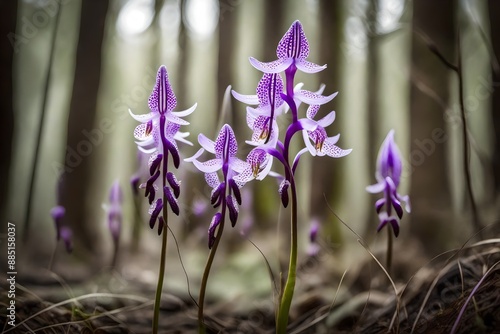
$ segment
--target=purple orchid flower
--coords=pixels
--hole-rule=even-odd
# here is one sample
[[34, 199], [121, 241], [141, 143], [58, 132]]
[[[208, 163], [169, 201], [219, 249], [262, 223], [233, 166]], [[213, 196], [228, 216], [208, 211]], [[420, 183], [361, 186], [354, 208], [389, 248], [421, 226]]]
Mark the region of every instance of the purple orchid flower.
[[191, 114], [196, 109], [197, 103], [187, 110], [176, 112], [173, 111], [176, 106], [177, 101], [168, 79], [168, 75], [165, 66], [161, 66], [157, 74], [156, 83], [148, 102], [151, 113], [140, 115], [135, 115], [129, 110], [132, 117], [136, 120], [142, 123], [135, 128], [134, 132], [134, 136], [137, 140], [138, 149], [146, 153], [163, 152], [166, 148], [171, 153], [174, 159], [174, 163], [178, 165], [179, 154], [176, 141], [181, 141], [190, 145], [193, 144], [184, 139], [190, 133], [183, 133], [179, 131], [181, 125], [187, 125], [190, 123], [180, 118]]
[[[315, 121], [314, 118], [320, 107], [319, 105], [311, 105], [307, 111], [306, 118], [316, 123], [316, 127], [314, 131], [302, 130], [305, 145], [313, 157], [314, 155], [322, 156], [327, 155], [331, 157], [338, 158], [348, 155], [353, 150], [351, 149], [344, 150], [335, 145], [339, 139], [340, 134], [330, 137], [327, 134], [325, 128], [333, 123], [336, 115], [334, 110], [332, 111], [324, 117], [318, 121]], [[315, 144], [314, 145], [310, 143], [311, 141]]]
[[72, 230], [67, 226], [62, 226], [60, 230], [60, 235], [62, 240], [63, 240], [67, 253], [71, 253], [73, 250], [72, 234]]
[[[367, 187], [366, 190], [371, 193], [384, 193], [384, 197], [378, 200], [375, 205], [380, 221], [377, 231], [380, 231], [385, 225], [390, 224], [396, 237], [399, 235], [399, 220], [403, 215], [403, 210], [401, 204], [402, 201], [406, 202], [405, 209], [409, 213], [411, 209], [408, 195], [402, 196], [396, 191], [400, 181], [402, 170], [402, 163], [399, 151], [394, 139], [394, 130], [391, 130], [382, 144], [378, 154], [376, 175], [377, 183]], [[392, 208], [397, 213], [393, 216]], [[385, 211], [381, 210], [385, 206]]]
[[[193, 157], [184, 160], [192, 163], [201, 171], [205, 174], [205, 179], [207, 183], [212, 189], [211, 202], [214, 207], [222, 206], [224, 212], [226, 207], [229, 212], [229, 217], [233, 227], [235, 226], [238, 216], [239, 209], [238, 206], [241, 205], [241, 196], [240, 189], [244, 183], [240, 180], [234, 178], [247, 168], [248, 164], [236, 157], [238, 147], [236, 138], [232, 129], [229, 125], [225, 124], [221, 129], [215, 141], [212, 141], [202, 134], [198, 135], [198, 141], [202, 147]], [[216, 228], [220, 223], [223, 218], [221, 213], [217, 213], [212, 220], [208, 231], [209, 235], [209, 249], [214, 244]], [[210, 153], [215, 154], [215, 158], [204, 162], [197, 161], [198, 157], [206, 150]], [[220, 169], [222, 171], [223, 181], [221, 182], [217, 173]]]
[[64, 185], [64, 173], [59, 178], [57, 182], [56, 193], [56, 197], [57, 205], [50, 210], [50, 214], [55, 224], [56, 232], [56, 240], [58, 241], [62, 239], [65, 245], [66, 251], [69, 253], [71, 253], [73, 249], [72, 240], [71, 241], [72, 235], [71, 229], [63, 224], [64, 219], [66, 211], [65, 207], [61, 203], [61, 199], [62, 189]]
[[311, 222], [309, 233], [309, 246], [307, 252], [308, 255], [312, 257], [318, 255], [320, 248], [319, 244], [318, 243], [318, 235], [320, 227], [320, 224], [317, 218], [313, 218]]
[[263, 149], [259, 147], [256, 147], [249, 152], [246, 159], [247, 164], [240, 174], [234, 177], [235, 180], [244, 184], [254, 179], [258, 180], [262, 180], [270, 173], [273, 161], [272, 156]]
[[109, 205], [103, 205], [107, 215], [107, 219], [108, 227], [115, 243], [119, 243], [118, 242], [121, 230], [122, 222], [122, 211], [123, 195], [118, 179], [112, 185], [110, 189], [109, 198]]
[[276, 73], [281, 72], [293, 66], [306, 73], [315, 73], [324, 70], [326, 65], [321, 66], [308, 61], [306, 59], [309, 55], [309, 45], [301, 24], [297, 19], [291, 26], [279, 42], [276, 52], [278, 59], [267, 63], [259, 61], [252, 57], [250, 57], [250, 63], [257, 69], [266, 73]]
[[[129, 110], [132, 117], [142, 123], [134, 129], [134, 135], [139, 150], [150, 155], [148, 163], [150, 178], [138, 187], [145, 189], [145, 194], [151, 206], [149, 210], [150, 216], [150, 227], [154, 228], [156, 221], [161, 221], [157, 229], [160, 235], [166, 218], [159, 214], [163, 212], [164, 204], [168, 203], [171, 209], [178, 216], [180, 211], [177, 199], [180, 193], [180, 183], [172, 173], [168, 171], [168, 156], [172, 157], [175, 169], [179, 167], [180, 157], [177, 140], [190, 145], [193, 144], [185, 139], [190, 133], [179, 132], [180, 127], [190, 123], [181, 118], [193, 113], [197, 104], [187, 110], [177, 112], [173, 111], [177, 104], [177, 100], [169, 82], [166, 68], [162, 65], [158, 71], [155, 85], [148, 102], [150, 113], [142, 115], [135, 115]], [[155, 198], [160, 188], [164, 198]]]

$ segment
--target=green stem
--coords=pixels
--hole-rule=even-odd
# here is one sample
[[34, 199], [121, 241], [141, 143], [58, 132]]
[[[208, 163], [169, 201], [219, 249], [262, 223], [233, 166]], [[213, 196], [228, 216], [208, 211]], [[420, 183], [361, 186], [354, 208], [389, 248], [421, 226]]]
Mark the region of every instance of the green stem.
[[277, 319], [276, 329], [276, 333], [281, 334], [285, 334], [288, 322], [289, 311], [293, 297], [296, 279], [297, 251], [297, 236], [298, 232], [297, 225], [297, 199], [296, 188], [293, 174], [290, 172], [290, 184], [292, 200], [291, 207], [291, 239], [290, 258], [287, 278], [280, 302]]
[[204, 302], [206, 293], [206, 289], [210, 272], [220, 240], [221, 239], [224, 227], [226, 206], [225, 199], [223, 199], [221, 214], [221, 221], [219, 224], [215, 240], [209, 254], [203, 275], [200, 290], [200, 294], [198, 300], [198, 318], [199, 334], [204, 334], [206, 331], [204, 320]]
[[143, 228], [141, 220], [142, 219], [141, 214], [141, 200], [139, 196], [138, 195], [134, 195], [134, 212], [135, 216], [133, 225], [132, 240], [132, 252], [137, 253], [139, 249], [139, 245], [142, 233], [142, 228]]
[[158, 333], [158, 324], [160, 307], [161, 297], [163, 285], [164, 276], [166, 259], [167, 239], [168, 228], [167, 227], [167, 215], [164, 215], [164, 226], [162, 234], [162, 245], [161, 254], [160, 267], [157, 286], [155, 300], [154, 312], [153, 323], [153, 333], [156, 334]]
[[390, 274], [392, 263], [393, 243], [393, 239], [392, 230], [388, 225], [386, 229], [388, 234], [387, 245], [386, 264], [387, 273], [388, 272]]

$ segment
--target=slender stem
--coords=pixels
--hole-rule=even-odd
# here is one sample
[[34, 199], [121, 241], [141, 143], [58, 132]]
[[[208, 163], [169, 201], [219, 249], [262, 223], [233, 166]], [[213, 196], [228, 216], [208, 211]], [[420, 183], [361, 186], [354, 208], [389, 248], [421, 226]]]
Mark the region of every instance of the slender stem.
[[139, 245], [142, 233], [141, 212], [140, 213], [141, 207], [141, 200], [139, 196], [135, 195], [134, 196], [134, 216], [135, 216], [133, 225], [133, 229], [132, 236], [133, 234], [132, 244], [132, 248], [133, 252], [137, 252], [139, 248]]
[[291, 204], [291, 241], [290, 258], [287, 278], [280, 302], [278, 313], [276, 328], [276, 333], [281, 334], [286, 333], [286, 327], [287, 329], [289, 311], [293, 297], [296, 279], [297, 251], [297, 236], [298, 232], [297, 223], [297, 197], [295, 181], [293, 174], [290, 174], [290, 184], [292, 201]]
[[112, 270], [115, 269], [117, 262], [118, 258], [119, 246], [119, 239], [115, 240], [114, 241], [113, 246], [114, 244], [113, 253], [113, 257], [111, 267]]
[[[156, 334], [158, 333], [158, 324], [160, 307], [162, 290], [163, 286], [164, 275], [166, 264], [167, 235], [168, 231], [167, 225], [167, 215], [164, 215], [165, 219], [164, 226], [162, 234], [162, 245], [161, 252], [160, 267], [157, 285], [156, 291], [154, 311], [153, 324], [153, 333]], [[161, 221], [158, 223], [162, 223]]]
[[26, 213], [25, 224], [23, 232], [23, 241], [26, 242], [28, 238], [31, 219], [31, 208], [34, 195], [34, 191], [37, 171], [37, 167], [40, 154], [41, 141], [43, 132], [45, 115], [47, 108], [51, 73], [55, 52], [56, 37], [60, 20], [60, 15], [61, 9], [57, 3], [57, 10], [54, 27], [52, 38], [47, 70], [45, 80], [45, 85], [42, 104], [37, 137], [35, 144], [35, 150], [29, 185], [28, 198], [26, 204]]
[[166, 256], [168, 229], [168, 215], [166, 210], [167, 200], [164, 189], [167, 183], [166, 176], [168, 168], [168, 161], [167, 140], [165, 136], [166, 120], [165, 115], [160, 115], [160, 128], [161, 130], [160, 135], [162, 143], [163, 152], [162, 171], [163, 210], [162, 215], [163, 219], [159, 219], [159, 224], [164, 224], [162, 235], [162, 247], [161, 252], [160, 267], [157, 286], [155, 300], [153, 323], [153, 334], [158, 334], [158, 324], [160, 307], [161, 297], [163, 286], [164, 275], [166, 264]]
[[457, 72], [459, 83], [459, 93], [460, 107], [462, 122], [463, 156], [463, 167], [466, 181], [467, 191], [470, 201], [473, 218], [473, 223], [476, 230], [482, 239], [481, 227], [481, 223], [474, 197], [473, 193], [469, 162], [469, 142], [466, 119], [466, 115], [464, 97], [464, 91], [463, 72], [461, 52], [460, 34], [459, 32], [458, 41], [458, 67]]
[[54, 247], [49, 261], [48, 270], [51, 271], [52, 271], [52, 267], [54, 262], [56, 252], [59, 244], [58, 240], [56, 240], [56, 243]]
[[386, 268], [388, 273], [392, 272], [391, 271], [392, 262], [393, 244], [393, 237], [392, 233], [393, 233], [392, 229], [388, 226], [386, 227], [387, 233], [387, 245], [386, 264]]
[[222, 236], [225, 221], [226, 205], [226, 201], [225, 196], [222, 200], [221, 220], [219, 224], [215, 240], [213, 245], [210, 251], [204, 271], [202, 279], [198, 301], [198, 317], [199, 333], [204, 334], [206, 331], [204, 321], [204, 302], [206, 293], [206, 289], [210, 272], [220, 240]]

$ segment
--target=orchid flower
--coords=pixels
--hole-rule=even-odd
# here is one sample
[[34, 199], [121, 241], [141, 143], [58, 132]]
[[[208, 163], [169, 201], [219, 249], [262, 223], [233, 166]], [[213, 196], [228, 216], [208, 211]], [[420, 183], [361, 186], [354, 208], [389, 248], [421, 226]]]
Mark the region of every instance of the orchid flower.
[[108, 227], [115, 243], [117, 243], [119, 239], [122, 223], [122, 211], [123, 195], [118, 179], [112, 185], [110, 189], [109, 196], [109, 205], [104, 204], [103, 207], [106, 210]]
[[[198, 141], [202, 147], [193, 157], [184, 160], [194, 164], [198, 169], [204, 173], [207, 184], [212, 188], [211, 202], [214, 207], [218, 207], [222, 202], [226, 203], [229, 210], [232, 225], [234, 226], [236, 222], [238, 213], [238, 207], [241, 203], [241, 196], [239, 188], [245, 183], [237, 181], [233, 178], [246, 169], [248, 164], [236, 157], [238, 147], [236, 138], [232, 129], [229, 125], [225, 124], [221, 129], [215, 141], [209, 139], [201, 133], [198, 137]], [[204, 162], [197, 161], [198, 157], [206, 150], [210, 153], [215, 154], [215, 158]], [[216, 172], [222, 169], [223, 181], [221, 182]], [[213, 220], [211, 225], [216, 225], [217, 220]], [[208, 232], [215, 231], [215, 226]], [[229, 191], [226, 197], [226, 189]]]
[[[384, 193], [384, 197], [378, 200], [375, 205], [379, 217], [380, 223], [377, 228], [379, 232], [385, 225], [390, 224], [396, 237], [399, 235], [399, 220], [403, 215], [403, 210], [401, 204], [404, 200], [406, 204], [405, 209], [409, 213], [411, 209], [410, 207], [409, 196], [402, 196], [396, 191], [400, 181], [402, 170], [402, 163], [400, 154], [397, 146], [394, 140], [394, 130], [390, 130], [387, 136], [382, 144], [378, 154], [376, 175], [377, 183], [367, 187], [366, 190], [371, 193]], [[393, 213], [393, 208], [396, 213], [396, 217]], [[381, 210], [385, 206], [385, 211]]]
[[261, 62], [250, 56], [250, 63], [257, 69], [266, 73], [276, 73], [281, 72], [293, 66], [306, 73], [315, 73], [325, 69], [326, 65], [321, 66], [308, 61], [306, 59], [309, 55], [309, 45], [301, 24], [297, 19], [291, 26], [279, 42], [276, 52], [278, 59], [271, 62]]
[[[167, 171], [168, 161], [168, 155], [172, 156], [174, 165], [177, 169], [181, 160], [176, 140], [193, 145], [184, 138], [190, 134], [179, 131], [181, 126], [190, 124], [182, 118], [192, 113], [198, 104], [186, 110], [177, 112], [173, 111], [176, 106], [177, 101], [168, 79], [168, 75], [165, 66], [161, 66], [158, 71], [155, 85], [148, 101], [150, 113], [142, 115], [135, 115], [129, 111], [133, 118], [142, 123], [134, 129], [134, 135], [139, 150], [150, 155], [148, 163], [150, 178], [138, 187], [145, 189], [145, 195], [148, 199], [151, 206], [149, 210], [150, 217], [150, 227], [154, 228], [156, 221], [160, 219], [161, 223], [158, 227], [158, 233], [161, 234], [165, 218], [159, 214], [163, 211], [164, 204], [168, 203], [173, 212], [178, 215], [180, 211], [177, 200], [180, 190], [180, 185], [173, 173]], [[163, 198], [155, 198], [160, 186], [163, 194]]]
[[161, 66], [158, 71], [155, 86], [149, 98], [148, 103], [150, 109], [150, 113], [141, 115], [135, 115], [129, 109], [129, 112], [134, 119], [142, 123], [135, 128], [134, 133], [139, 150], [146, 153], [161, 152], [166, 148], [171, 153], [174, 158], [174, 163], [178, 165], [179, 154], [176, 141], [180, 141], [193, 145], [188, 141], [184, 139], [190, 134], [179, 132], [180, 125], [187, 125], [190, 123], [181, 118], [191, 114], [196, 109], [197, 103], [187, 110], [176, 112], [173, 111], [176, 106], [177, 101], [168, 79], [168, 75], [165, 66]]
[[54, 222], [56, 231], [56, 240], [58, 241], [62, 239], [65, 245], [66, 251], [69, 253], [71, 253], [73, 249], [72, 240], [72, 234], [71, 229], [63, 224], [63, 221], [66, 213], [66, 209], [62, 204], [61, 194], [62, 196], [62, 189], [64, 185], [64, 173], [59, 178], [57, 182], [56, 193], [56, 197], [57, 205], [50, 210], [50, 214]]
[[312, 257], [318, 255], [320, 248], [320, 247], [317, 240], [320, 227], [320, 223], [319, 223], [318, 219], [314, 218], [311, 222], [309, 233], [309, 246], [307, 252], [308, 255]]
[[241, 173], [234, 178], [237, 182], [246, 183], [254, 179], [259, 180], [263, 180], [269, 173], [271, 169], [273, 160], [271, 155], [267, 153], [264, 149], [258, 147], [251, 150], [247, 156], [246, 160], [247, 164], [245, 168], [241, 172]]
[[[180, 162], [180, 154], [177, 145], [177, 141], [192, 145], [186, 138], [190, 133], [179, 132], [181, 126], [190, 124], [181, 117], [189, 116], [195, 109], [197, 104], [184, 111], [174, 111], [177, 101], [169, 81], [166, 68], [162, 65], [158, 70], [155, 84], [148, 101], [150, 113], [142, 115], [135, 115], [129, 110], [132, 117], [141, 123], [134, 129], [134, 136], [139, 150], [150, 155], [148, 162], [150, 178], [138, 187], [145, 189], [145, 195], [148, 199], [150, 206], [149, 211], [150, 217], [149, 224], [152, 229], [158, 220], [158, 232], [159, 236], [165, 230], [162, 236], [161, 259], [155, 298], [152, 332], [158, 334], [159, 314], [165, 268], [168, 226], [168, 214], [164, 209], [167, 203], [174, 214], [179, 215], [180, 209], [177, 200], [180, 194], [180, 183], [172, 172], [168, 170], [168, 158], [172, 157], [174, 167], [178, 169]], [[163, 196], [156, 198], [158, 191]]]
[[[307, 129], [302, 130], [305, 145], [313, 157], [314, 155], [322, 156], [327, 155], [331, 157], [338, 158], [348, 155], [353, 150], [351, 149], [344, 150], [335, 145], [340, 137], [340, 133], [329, 138], [327, 134], [325, 128], [332, 124], [334, 121], [336, 116], [335, 111], [332, 111], [324, 117], [318, 121], [313, 120], [319, 109], [320, 105], [312, 105], [308, 108], [306, 118], [315, 122], [317, 127], [312, 131], [305, 130]], [[311, 141], [315, 144], [314, 145], [310, 143]]]

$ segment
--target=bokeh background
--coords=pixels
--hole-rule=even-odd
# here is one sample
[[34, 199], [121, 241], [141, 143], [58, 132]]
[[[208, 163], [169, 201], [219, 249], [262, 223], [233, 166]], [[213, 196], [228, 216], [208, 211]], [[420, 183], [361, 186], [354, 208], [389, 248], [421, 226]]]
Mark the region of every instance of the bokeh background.
[[[328, 134], [342, 133], [338, 146], [354, 149], [350, 155], [341, 159], [304, 156], [299, 167], [301, 256], [307, 256], [309, 228], [314, 220], [320, 223], [321, 248], [328, 249], [339, 272], [366, 252], [333, 213], [369, 241], [374, 249], [385, 243], [385, 233], [376, 235], [377, 218], [373, 205], [376, 198], [365, 191], [366, 186], [373, 183], [377, 150], [390, 129], [395, 129], [405, 168], [400, 192], [411, 196], [412, 212], [404, 217], [394, 256], [417, 248], [427, 257], [463, 244], [477, 229], [476, 220], [485, 227], [499, 218], [500, 162], [500, 74], [496, 56], [500, 54], [500, 5], [499, 1], [309, 0], [99, 0], [11, 0], [0, 2], [1, 56], [0, 202], [2, 222], [16, 222], [18, 237], [18, 255], [27, 275], [32, 268], [46, 268], [56, 246], [56, 232], [49, 210], [59, 203], [67, 207], [64, 223], [73, 230], [74, 252], [69, 255], [57, 247], [55, 269], [67, 279], [86, 279], [109, 265], [113, 249], [102, 204], [107, 203], [110, 185], [118, 179], [124, 194], [124, 217], [118, 266], [123, 276], [154, 283], [160, 243], [155, 231], [148, 228], [147, 202], [142, 200], [138, 215], [129, 181], [139, 167], [132, 131], [137, 124], [128, 114], [129, 107], [135, 114], [148, 113], [147, 101], [159, 66], [165, 64], [181, 111], [198, 102], [197, 110], [189, 117], [192, 146], [181, 146], [182, 157], [190, 157], [199, 147], [195, 139], [200, 132], [214, 139], [222, 122], [232, 123], [239, 141], [241, 159], [250, 148], [243, 142], [250, 134], [245, 122], [245, 105], [233, 99], [230, 113], [221, 116], [222, 97], [228, 85], [242, 94], [253, 94], [261, 74], [248, 63], [249, 56], [265, 61], [274, 60], [277, 43], [295, 19], [301, 20], [311, 47], [309, 60], [329, 68], [312, 76], [300, 72], [297, 77], [311, 91], [326, 83], [326, 93], [340, 92], [321, 112], [336, 110], [337, 117]], [[215, 272], [226, 269], [224, 278], [212, 280], [224, 292], [239, 284], [243, 290], [262, 286], [263, 293], [271, 289], [262, 256], [245, 238], [251, 238], [273, 264], [286, 261], [288, 233], [287, 210], [281, 210], [276, 181], [268, 179], [247, 184], [239, 225], [225, 232]], [[206, 231], [213, 211], [203, 206], [211, 194], [202, 177], [190, 164], [183, 164], [177, 175], [182, 180], [181, 215], [170, 221], [189, 275], [196, 286], [208, 252]], [[185, 282], [175, 243], [170, 242], [167, 278], [166, 285], [184, 291]], [[470, 178], [478, 219], [475, 219], [464, 172], [464, 147], [460, 100], [460, 86], [463, 90], [468, 140]], [[58, 196], [58, 180], [63, 170], [64, 180]], [[143, 227], [134, 231], [137, 220]]]

